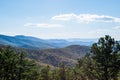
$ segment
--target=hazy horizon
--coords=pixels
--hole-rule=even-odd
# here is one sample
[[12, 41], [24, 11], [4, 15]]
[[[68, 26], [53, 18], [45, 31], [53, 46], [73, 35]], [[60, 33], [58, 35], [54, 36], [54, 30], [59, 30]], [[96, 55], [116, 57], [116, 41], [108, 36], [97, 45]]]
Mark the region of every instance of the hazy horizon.
[[18, 0], [1, 0], [0, 3], [0, 11], [1, 9], [0, 18], [0, 23], [1, 21], [0, 28], [0, 34], [8, 35], [12, 36], [19, 35], [31, 36], [40, 38], [45, 39], [69, 39], [73, 38], [86, 39], [97, 39], [106, 35], [109, 35], [114, 38], [118, 40], [120, 40], [120, 36], [117, 34], [120, 34], [120, 9], [119, 11], [120, 4], [119, 6], [120, 1], [116, 0], [111, 0], [107, 1], [103, 0], [97, 1], [99, 0], [91, 0], [93, 1], [87, 0], [76, 0], [78, 1], [70, 0]]

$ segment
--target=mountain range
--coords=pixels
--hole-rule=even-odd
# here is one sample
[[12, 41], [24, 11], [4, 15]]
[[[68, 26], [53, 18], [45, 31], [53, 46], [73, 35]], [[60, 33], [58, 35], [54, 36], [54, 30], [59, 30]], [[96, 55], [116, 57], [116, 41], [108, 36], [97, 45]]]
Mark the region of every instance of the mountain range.
[[24, 48], [33, 49], [44, 49], [57, 48], [61, 48], [66, 47], [72, 45], [79, 45], [90, 46], [97, 40], [95, 39], [42, 39], [30, 36], [18, 35], [14, 36], [0, 35], [0, 44], [4, 45], [8, 45], [16, 47]]
[[90, 46], [97, 40], [95, 39], [40, 39], [35, 37], [20, 35], [14, 36], [0, 35], [0, 47], [4, 48], [8, 45], [12, 46], [14, 50], [20, 52], [24, 52], [27, 56], [29, 58], [34, 60], [40, 65], [48, 65], [52, 66], [57, 67], [61, 64], [59, 63], [64, 63], [69, 66], [71, 66], [75, 64], [78, 58], [80, 58], [86, 54], [90, 50]]

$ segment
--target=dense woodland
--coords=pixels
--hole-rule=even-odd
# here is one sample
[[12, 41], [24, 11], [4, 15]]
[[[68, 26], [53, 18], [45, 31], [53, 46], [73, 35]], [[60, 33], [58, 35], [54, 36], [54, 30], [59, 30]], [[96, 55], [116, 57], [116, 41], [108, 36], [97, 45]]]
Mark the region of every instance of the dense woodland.
[[79, 58], [77, 59], [77, 63], [73, 66], [68, 66], [64, 63], [59, 64], [59, 66], [57, 67], [52, 67], [48, 65], [40, 66], [37, 62], [30, 59], [22, 52], [16, 52], [13, 48], [9, 47], [4, 48], [0, 48], [0, 80], [120, 80], [120, 44], [112, 38], [110, 36], [106, 35], [105, 37], [101, 37], [98, 41], [98, 42], [93, 44], [90, 49], [90, 50], [86, 55], [81, 58]]

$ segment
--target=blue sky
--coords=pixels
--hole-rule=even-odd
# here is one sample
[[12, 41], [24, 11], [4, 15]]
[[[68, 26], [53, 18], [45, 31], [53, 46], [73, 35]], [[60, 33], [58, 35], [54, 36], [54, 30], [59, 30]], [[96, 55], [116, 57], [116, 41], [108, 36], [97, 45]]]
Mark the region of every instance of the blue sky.
[[0, 34], [13, 35], [24, 35], [33, 36], [41, 38], [87, 38], [98, 38], [105, 35], [109, 35], [117, 39], [120, 39], [120, 35], [119, 37], [120, 31], [120, 4], [119, 6], [120, 0], [0, 0]]

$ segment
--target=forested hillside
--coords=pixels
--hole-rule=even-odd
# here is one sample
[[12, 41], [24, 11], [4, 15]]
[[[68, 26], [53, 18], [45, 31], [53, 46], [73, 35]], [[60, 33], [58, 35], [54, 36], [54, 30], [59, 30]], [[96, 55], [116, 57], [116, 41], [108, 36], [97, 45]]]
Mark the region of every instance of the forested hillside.
[[[50, 65], [56, 67], [58, 67], [60, 63], [64, 63], [69, 66], [73, 66], [76, 62], [77, 58], [81, 58], [82, 57], [89, 51], [89, 47], [87, 46], [72, 45], [64, 48], [54, 49], [46, 49], [42, 50], [36, 49], [28, 49], [16, 47], [13, 47], [16, 52], [21, 52], [25, 53], [25, 55], [29, 58], [34, 60], [38, 62], [39, 65]], [[1, 46], [1, 47], [5, 47], [4, 48], [8, 46], [2, 45]]]
[[[62, 56], [62, 58], [65, 57], [66, 59], [64, 59], [65, 61], [68, 59], [67, 58], [72, 59], [76, 60], [75, 59], [75, 56], [73, 56], [72, 57], [73, 52], [76, 56], [81, 55], [80, 52], [82, 49], [83, 53], [87, 49], [83, 47], [81, 48], [81, 46], [71, 46], [64, 48], [56, 50], [58, 49], [56, 49], [50, 50], [52, 49], [43, 50], [39, 52], [39, 49], [37, 54], [34, 54], [34, 51], [30, 50], [25, 50], [27, 53], [27, 56], [26, 54], [21, 52], [22, 49], [17, 48], [13, 48], [4, 46], [1, 46], [0, 51], [0, 80], [120, 80], [120, 44], [112, 38], [110, 36], [106, 35], [105, 37], [101, 37], [98, 42], [93, 44], [90, 49], [88, 53], [87, 53], [81, 57], [80, 58], [76, 57], [77, 61], [76, 62], [73, 66], [69, 66], [63, 61], [63, 63], [60, 63], [58, 67], [53, 67], [49, 65], [41, 65], [41, 66], [37, 63], [42, 61], [41, 59], [48, 61], [52, 61], [53, 62], [58, 59], [58, 62], [60, 59], [56, 56]], [[65, 52], [67, 49], [70, 52], [67, 56]], [[34, 56], [38, 56], [42, 58], [40, 59], [35, 59], [38, 58]], [[53, 53], [55, 56], [55, 57], [51, 54]], [[30, 60], [33, 59], [37, 61]], [[28, 53], [29, 54], [31, 55], [28, 56]], [[70, 61], [72, 64], [72, 60]], [[77, 53], [75, 52], [79, 52], [79, 53]], [[47, 57], [44, 56], [48, 55], [47, 56]], [[77, 51], [72, 51], [75, 50]], [[58, 52], [60, 53], [56, 53], [57, 52]]]

